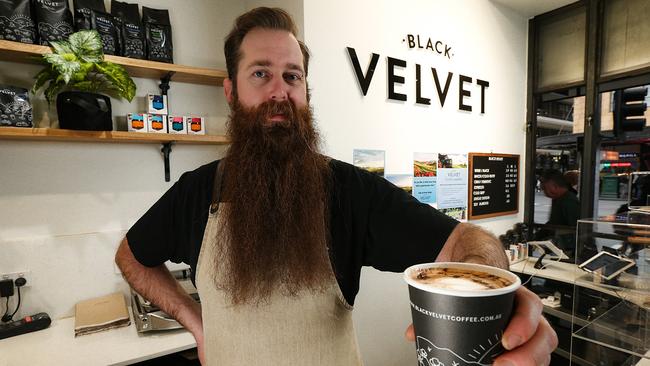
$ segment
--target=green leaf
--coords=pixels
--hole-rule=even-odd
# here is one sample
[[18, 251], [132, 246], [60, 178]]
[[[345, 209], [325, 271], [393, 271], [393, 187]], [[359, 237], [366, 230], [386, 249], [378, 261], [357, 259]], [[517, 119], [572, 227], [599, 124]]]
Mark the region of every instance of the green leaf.
[[78, 82], [69, 84], [69, 88], [80, 91], [91, 92], [97, 92], [97, 83], [93, 81], [82, 81]]
[[64, 88], [65, 84], [61, 83], [51, 82], [47, 89], [46, 89], [44, 93], [47, 101], [50, 105], [54, 99], [59, 92]]
[[117, 89], [120, 96], [131, 102], [136, 92], [136, 85], [123, 67], [119, 65], [108, 62], [102, 62], [97, 64], [96, 63], [97, 70], [105, 75], [108, 81]]
[[73, 51], [71, 47], [69, 42], [65, 41], [50, 41], [49, 43], [57, 54], [73, 53]]
[[52, 65], [52, 67], [61, 75], [67, 84], [71, 78], [73, 74], [79, 70], [81, 66], [73, 54], [66, 54], [62, 55], [56, 54], [46, 54], [42, 56]]
[[70, 46], [75, 55], [82, 60], [88, 62], [103, 62], [103, 51], [101, 38], [98, 32], [94, 30], [83, 30], [72, 34], [69, 37]]
[[35, 77], [35, 81], [34, 85], [31, 90], [33, 94], [37, 94], [35, 93], [40, 89], [49, 81], [55, 78], [56, 77], [56, 73], [51, 67], [47, 67], [40, 71]]
[[89, 77], [89, 73], [93, 71], [95, 68], [95, 64], [93, 63], [80, 63], [80, 67], [79, 70], [73, 73], [71, 78], [71, 82], [79, 82], [83, 81]]
[[44, 54], [43, 57], [48, 63], [54, 66], [58, 64], [66, 62], [65, 58], [62, 55], [54, 53], [52, 54]]

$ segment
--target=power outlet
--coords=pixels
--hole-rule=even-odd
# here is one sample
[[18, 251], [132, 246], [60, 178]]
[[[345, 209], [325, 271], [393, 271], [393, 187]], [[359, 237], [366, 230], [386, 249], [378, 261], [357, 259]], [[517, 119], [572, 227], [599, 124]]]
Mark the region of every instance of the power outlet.
[[27, 287], [31, 286], [31, 275], [30, 271], [19, 271], [21, 272], [6, 273], [0, 274], [0, 280], [9, 279], [13, 280], [15, 284], [15, 280], [21, 277], [25, 279], [27, 283], [22, 287]]

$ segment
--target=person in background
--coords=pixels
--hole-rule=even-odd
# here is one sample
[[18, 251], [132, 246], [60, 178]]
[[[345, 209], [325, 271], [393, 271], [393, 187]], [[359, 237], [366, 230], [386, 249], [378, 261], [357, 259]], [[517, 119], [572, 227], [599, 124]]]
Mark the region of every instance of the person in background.
[[572, 226], [575, 227], [580, 215], [580, 203], [575, 193], [571, 190], [571, 186], [559, 170], [551, 169], [544, 172], [541, 178], [542, 188], [546, 196], [552, 199], [551, 212], [547, 224], [552, 225]]
[[575, 193], [571, 191], [571, 187], [561, 172], [555, 169], [551, 169], [543, 172], [540, 180], [543, 192], [548, 197], [552, 199], [550, 215], [546, 225], [550, 225], [553, 227], [545, 227], [536, 234], [536, 240], [547, 240], [552, 239], [558, 247], [564, 250], [566, 254], [570, 257], [574, 254], [575, 250], [576, 230], [577, 221], [580, 217], [580, 203]]
[[[238, 17], [224, 45], [228, 75], [223, 88], [231, 110], [227, 127], [231, 144], [225, 157], [186, 173], [132, 226], [116, 252], [116, 261], [129, 285], [178, 321], [195, 336], [200, 360], [205, 365], [302, 365], [353, 366], [362, 365], [350, 312], [358, 291], [361, 266], [372, 266], [380, 270], [399, 272], [416, 263], [439, 261], [473, 262], [508, 268], [507, 257], [495, 236], [474, 225], [460, 223], [425, 204], [380, 177], [319, 153], [319, 135], [314, 127], [307, 84], [309, 53], [306, 46], [296, 39], [297, 30], [290, 16], [279, 8], [256, 8]], [[546, 365], [558, 339], [543, 315], [540, 299], [524, 287], [517, 290], [515, 309], [502, 341], [507, 351], [497, 359], [495, 365]], [[200, 306], [181, 289], [164, 265], [165, 260], [189, 263], [201, 300]], [[413, 328], [407, 327], [407, 339], [414, 340]]]

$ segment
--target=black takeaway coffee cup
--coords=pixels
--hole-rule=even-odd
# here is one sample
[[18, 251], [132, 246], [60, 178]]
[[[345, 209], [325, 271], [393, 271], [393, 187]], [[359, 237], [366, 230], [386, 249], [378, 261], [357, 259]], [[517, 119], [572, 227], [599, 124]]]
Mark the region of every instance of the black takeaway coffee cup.
[[415, 334], [418, 366], [446, 366], [491, 365], [496, 357], [504, 351], [500, 341], [511, 314], [515, 292], [521, 283], [518, 277], [511, 272], [497, 268], [478, 264], [441, 262], [416, 265], [408, 268], [404, 273], [404, 277], [409, 286], [410, 301]]

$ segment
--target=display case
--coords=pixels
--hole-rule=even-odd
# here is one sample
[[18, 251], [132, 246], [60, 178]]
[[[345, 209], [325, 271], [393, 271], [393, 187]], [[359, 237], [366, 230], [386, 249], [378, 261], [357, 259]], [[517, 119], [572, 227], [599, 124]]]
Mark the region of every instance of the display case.
[[573, 301], [571, 344], [571, 365], [650, 365], [650, 325], [648, 321], [648, 311], [650, 307], [650, 214], [640, 213], [625, 213], [592, 219], [579, 220], [577, 226], [576, 254]]

